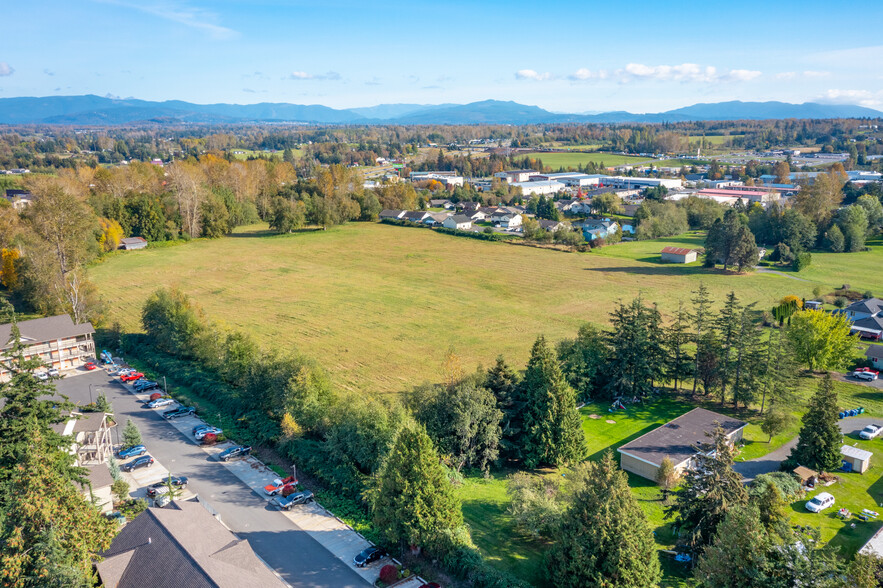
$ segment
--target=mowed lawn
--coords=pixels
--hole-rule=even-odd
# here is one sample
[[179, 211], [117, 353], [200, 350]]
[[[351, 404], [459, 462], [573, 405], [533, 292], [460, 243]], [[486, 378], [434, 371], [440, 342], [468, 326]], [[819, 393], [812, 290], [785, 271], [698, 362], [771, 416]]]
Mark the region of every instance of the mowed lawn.
[[662, 313], [670, 313], [704, 281], [717, 302], [732, 288], [743, 301], [758, 301], [761, 308], [769, 307], [787, 293], [810, 297], [813, 284], [773, 274], [732, 274], [658, 262], [658, 250], [666, 244], [701, 243], [699, 234], [651, 242], [624, 243], [584, 255], [480, 241], [435, 233], [429, 230], [367, 223], [354, 223], [321, 231], [275, 236], [263, 226], [245, 227], [228, 238], [195, 241], [185, 245], [115, 254], [88, 271], [105, 302], [109, 321], [119, 321], [127, 330], [140, 331], [140, 309], [150, 293], [160, 286], [178, 286], [201, 305], [209, 317], [229, 327], [253, 333], [265, 348], [296, 349], [325, 365], [337, 386], [372, 393], [398, 392], [427, 381], [439, 381], [446, 351], [453, 347], [467, 370], [489, 365], [501, 353], [518, 369], [523, 367], [534, 339], [542, 333], [553, 342], [573, 336], [584, 321], [605, 325], [616, 300], [627, 301], [640, 294], [647, 301], [658, 301]]
[[589, 163], [602, 164], [608, 167], [653, 162], [652, 158], [641, 156], [628, 156], [616, 154], [595, 152], [585, 153], [575, 152], [571, 153], [553, 152], [536, 152], [525, 154], [532, 159], [540, 159], [544, 165], [556, 169], [563, 167], [576, 169], [580, 165], [585, 165]]

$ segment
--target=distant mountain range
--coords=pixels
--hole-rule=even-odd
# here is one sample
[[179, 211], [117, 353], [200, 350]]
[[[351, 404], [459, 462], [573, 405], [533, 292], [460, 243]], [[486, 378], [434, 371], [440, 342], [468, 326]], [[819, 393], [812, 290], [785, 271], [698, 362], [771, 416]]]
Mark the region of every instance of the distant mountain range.
[[247, 105], [225, 104], [197, 104], [176, 100], [160, 102], [83, 95], [85, 96], [0, 98], [0, 124], [122, 125], [126, 124], [235, 123], [276, 122], [326, 124], [385, 124], [420, 125], [578, 123], [648, 123], [746, 119], [755, 120], [797, 118], [883, 118], [883, 112], [859, 106], [810, 103], [794, 104], [779, 102], [744, 102], [738, 101], [699, 104], [659, 113], [637, 114], [621, 111], [592, 114], [554, 113], [541, 108], [508, 101], [488, 100], [461, 105], [455, 104], [424, 105], [414, 104], [384, 104], [366, 108], [336, 109], [320, 105], [300, 105], [284, 103], [263, 103]]

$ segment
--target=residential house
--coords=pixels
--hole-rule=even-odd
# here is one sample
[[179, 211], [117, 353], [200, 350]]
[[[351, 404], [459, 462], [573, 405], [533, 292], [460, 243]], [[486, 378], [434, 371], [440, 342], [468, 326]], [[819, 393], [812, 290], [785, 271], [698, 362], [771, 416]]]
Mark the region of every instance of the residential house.
[[557, 210], [562, 213], [570, 213], [573, 206], [580, 203], [580, 200], [570, 199], [563, 199], [559, 200], [555, 200], [554, 204]]
[[451, 216], [451, 213], [430, 213], [422, 222], [430, 226], [442, 226], [445, 220]]
[[539, 224], [540, 228], [549, 232], [556, 232], [563, 229], [567, 229], [567, 224], [559, 221], [554, 221], [546, 219], [537, 219]]
[[430, 213], [423, 211], [407, 211], [402, 218], [404, 220], [416, 223], [421, 223], [428, 217]]
[[114, 481], [107, 465], [102, 463], [89, 466], [86, 466], [88, 483], [81, 486], [83, 495], [86, 500], [94, 502], [104, 514], [113, 511], [113, 498], [111, 487]]
[[478, 222], [486, 220], [489, 216], [485, 208], [481, 208], [477, 209], [467, 209], [463, 210], [461, 214], [470, 218], [474, 222]]
[[495, 215], [496, 220], [492, 221], [495, 225], [507, 230], [515, 230], [521, 227], [523, 223], [523, 216], [520, 214], [508, 212], [502, 215]]
[[96, 566], [102, 585], [108, 588], [141, 588], [147, 586], [185, 586], [189, 588], [239, 588], [247, 586], [259, 586], [263, 588], [282, 588], [287, 585], [255, 555], [247, 540], [238, 538], [198, 502], [177, 500], [162, 508], [150, 507], [121, 529], [107, 550], [98, 554], [103, 558]]
[[112, 429], [117, 425], [111, 421], [108, 414], [101, 412], [82, 413], [78, 412], [70, 412], [67, 421], [53, 425], [53, 429], [62, 435], [71, 437], [72, 441], [70, 450], [80, 465], [104, 463], [113, 453]]
[[121, 239], [119, 248], [125, 250], [136, 250], [146, 248], [148, 244], [147, 240], [142, 237], [129, 237]]
[[[74, 369], [95, 358], [94, 329], [90, 323], [74, 324], [69, 315], [65, 314], [56, 316], [25, 321], [17, 323], [21, 336], [20, 340], [24, 346], [24, 355], [26, 359], [39, 359], [48, 366], [61, 370]], [[0, 354], [8, 357], [9, 352], [13, 345], [11, 324], [2, 324], [0, 328], [0, 341], [5, 342], [0, 350]], [[10, 374], [0, 361], [0, 381], [8, 381]]]
[[475, 210], [481, 207], [481, 203], [472, 201], [463, 201], [456, 203], [455, 208], [458, 210], [466, 211], [467, 210]]
[[600, 238], [605, 238], [610, 235], [615, 234], [620, 227], [617, 222], [607, 219], [601, 220], [586, 220], [581, 226], [585, 240], [588, 241]]
[[877, 345], [869, 345], [865, 352], [866, 358], [868, 358], [873, 366], [878, 369], [883, 368], [883, 346]]
[[452, 209], [454, 208], [454, 204], [451, 200], [445, 199], [432, 199], [428, 202], [431, 208], [439, 208]]
[[443, 221], [443, 226], [446, 228], [460, 230], [468, 230], [472, 228], [472, 219], [465, 215], [458, 214], [449, 217]]
[[403, 218], [407, 211], [403, 210], [395, 210], [385, 209], [381, 211], [379, 216], [380, 220], [388, 219], [399, 220]]
[[678, 263], [689, 263], [697, 261], [697, 251], [692, 249], [686, 248], [672, 247], [668, 246], [663, 248], [661, 252], [661, 259], [663, 262]]
[[742, 439], [743, 429], [749, 423], [701, 408], [696, 408], [619, 448], [622, 469], [654, 481], [663, 459], [668, 456], [677, 472], [682, 472], [691, 467], [699, 445], [708, 441], [706, 434], [712, 432], [719, 426], [723, 429], [730, 443], [734, 444]]
[[26, 208], [33, 203], [33, 197], [30, 191], [18, 189], [6, 189], [5, 194], [5, 198], [12, 206], [16, 210], [20, 211]]
[[883, 337], [883, 314], [876, 315], [854, 321], [851, 326], [851, 334], [859, 334], [860, 338], [879, 340]]
[[877, 315], [883, 311], [883, 300], [876, 298], [870, 298], [854, 302], [843, 309], [841, 312], [845, 313], [850, 320], [855, 321]]

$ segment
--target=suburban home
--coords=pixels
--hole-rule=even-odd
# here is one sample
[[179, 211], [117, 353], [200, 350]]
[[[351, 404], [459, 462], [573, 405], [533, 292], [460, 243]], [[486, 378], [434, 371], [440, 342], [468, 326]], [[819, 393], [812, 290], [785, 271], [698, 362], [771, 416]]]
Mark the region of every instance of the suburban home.
[[463, 201], [456, 203], [455, 208], [458, 210], [473, 210], [477, 209], [481, 207], [481, 203], [472, 201]]
[[663, 262], [678, 263], [689, 263], [697, 261], [697, 251], [692, 249], [686, 248], [672, 247], [668, 246], [663, 248], [661, 252], [661, 259]]
[[443, 226], [446, 228], [460, 230], [468, 230], [472, 228], [472, 219], [467, 216], [458, 214], [449, 217], [443, 221]]
[[540, 228], [549, 232], [556, 232], [559, 230], [566, 229], [568, 224], [558, 221], [554, 221], [546, 219], [537, 219], [539, 224]]
[[104, 412], [93, 412], [89, 413], [71, 412], [67, 421], [51, 426], [56, 432], [72, 438], [71, 453], [76, 456], [78, 464], [82, 465], [103, 463], [113, 454], [113, 444], [111, 433], [116, 424], [112, 422]]
[[431, 199], [429, 202], [431, 208], [441, 208], [450, 209], [454, 208], [454, 203], [447, 199]]
[[113, 498], [111, 488], [114, 481], [106, 464], [98, 464], [90, 466], [86, 466], [88, 484], [81, 486], [83, 495], [86, 500], [91, 501], [94, 499], [96, 505], [100, 508], [102, 513], [110, 513], [113, 509]]
[[119, 248], [125, 250], [136, 250], [145, 248], [148, 244], [147, 240], [142, 237], [130, 237], [121, 239]]
[[504, 211], [506, 212], [497, 211], [491, 218], [491, 222], [496, 226], [510, 230], [522, 226], [523, 218], [521, 214]]
[[[75, 324], [68, 314], [19, 322], [20, 339], [25, 347], [23, 352], [26, 359], [37, 358], [48, 366], [61, 370], [77, 368], [95, 358], [94, 329], [90, 323]], [[13, 345], [11, 324], [2, 324], [0, 328], [0, 341], [4, 342], [0, 351], [6, 358]], [[10, 376], [9, 371], [0, 363], [0, 381], [7, 381]]]
[[587, 220], [582, 225], [582, 230], [586, 241], [593, 240], [599, 238], [604, 238], [615, 233], [620, 228], [618, 223], [605, 218], [604, 220]]
[[450, 213], [430, 213], [422, 222], [430, 226], [442, 226], [445, 220], [453, 214]]
[[883, 558], [883, 527], [881, 527], [864, 545], [859, 551], [859, 554], [869, 555], [878, 558]]
[[876, 368], [880, 368], [883, 367], [883, 346], [875, 345], [869, 345], [865, 352], [866, 357], [870, 360], [871, 364]]
[[870, 298], [854, 302], [843, 309], [841, 312], [845, 313], [850, 320], [855, 321], [878, 315], [883, 311], [883, 300], [876, 298]]
[[110, 588], [140, 588], [146, 586], [186, 586], [190, 588], [234, 588], [246, 586], [260, 586], [264, 588], [281, 588], [287, 585], [255, 555], [247, 540], [237, 538], [199, 502], [178, 500], [162, 508], [150, 507], [121, 529], [107, 550], [98, 554], [104, 559], [95, 565], [103, 586]]
[[404, 220], [416, 223], [420, 223], [429, 217], [430, 213], [423, 211], [407, 211], [401, 219]]
[[570, 212], [574, 204], [580, 202], [579, 200], [567, 199], [562, 199], [554, 202], [556, 208], [559, 212], [566, 213]]
[[5, 194], [5, 199], [12, 205], [15, 210], [20, 211], [24, 209], [28, 206], [33, 203], [33, 197], [30, 191], [18, 189], [6, 189]]
[[883, 314], [876, 315], [856, 320], [851, 324], [851, 334], [859, 334], [860, 337], [865, 339], [880, 340], [883, 335]]
[[870, 465], [870, 459], [874, 453], [853, 446], [843, 445], [840, 451], [841, 456], [844, 466], [849, 468], [854, 472], [862, 474], [866, 471]]
[[711, 433], [718, 425], [723, 429], [732, 445], [741, 440], [744, 427], [749, 423], [701, 408], [696, 408], [619, 448], [622, 469], [655, 481], [658, 468], [666, 456], [671, 460], [676, 471], [680, 473], [691, 467], [699, 445], [708, 441], [707, 433]]
[[461, 214], [470, 218], [474, 222], [478, 222], [483, 221], [487, 219], [489, 215], [481, 208], [477, 209], [469, 209], [463, 210]]
[[385, 219], [389, 219], [400, 220], [403, 218], [407, 211], [403, 210], [393, 210], [385, 209], [380, 212], [379, 218], [382, 220]]

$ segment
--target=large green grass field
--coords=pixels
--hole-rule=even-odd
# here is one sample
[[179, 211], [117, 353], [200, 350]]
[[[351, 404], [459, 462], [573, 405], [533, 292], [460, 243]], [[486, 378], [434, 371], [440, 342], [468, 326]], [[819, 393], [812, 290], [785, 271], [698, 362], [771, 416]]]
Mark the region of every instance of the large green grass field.
[[[624, 243], [581, 255], [442, 235], [428, 230], [367, 223], [354, 223], [327, 230], [275, 236], [263, 226], [243, 227], [232, 236], [216, 240], [197, 240], [182, 246], [118, 253], [88, 271], [106, 305], [109, 320], [118, 321], [127, 330], [140, 331], [140, 309], [151, 292], [160, 286], [176, 286], [193, 297], [212, 318], [227, 326], [253, 333], [265, 347], [294, 348], [324, 364], [340, 387], [372, 393], [399, 392], [422, 382], [438, 380], [447, 349], [453, 348], [467, 369], [490, 365], [500, 353], [516, 366], [524, 365], [533, 340], [542, 333], [553, 341], [573, 336], [584, 321], [604, 325], [615, 301], [639, 296], [659, 303], [662, 313], [670, 313], [704, 281], [717, 301], [732, 288], [742, 300], [769, 307], [787, 293], [809, 297], [816, 283], [772, 273], [737, 275], [703, 268], [659, 263], [659, 250], [666, 245], [701, 245], [703, 235], [693, 234], [655, 241]], [[854, 288], [873, 289], [876, 281], [861, 261], [845, 263], [852, 255], [879, 259], [879, 243], [871, 253], [815, 255], [812, 276], [828, 288], [849, 280]]]
[[597, 164], [603, 164], [608, 167], [622, 165], [647, 163], [653, 161], [652, 158], [593, 152], [589, 153], [534, 152], [526, 154], [528, 157], [541, 160], [545, 166], [557, 169], [562, 167], [576, 169], [578, 165], [585, 165], [591, 162]]

